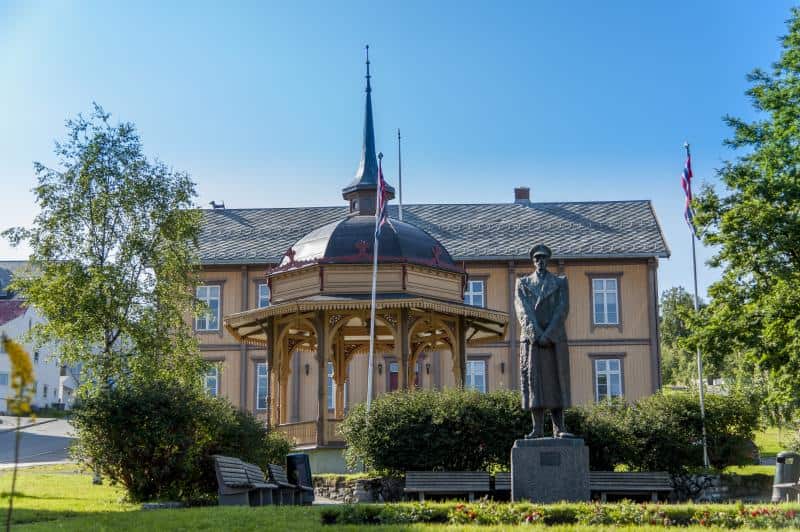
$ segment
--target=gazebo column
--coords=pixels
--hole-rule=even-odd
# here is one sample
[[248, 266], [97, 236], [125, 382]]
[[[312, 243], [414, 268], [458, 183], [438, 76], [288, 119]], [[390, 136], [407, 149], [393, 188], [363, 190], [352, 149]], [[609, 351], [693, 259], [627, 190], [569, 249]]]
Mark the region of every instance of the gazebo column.
[[273, 318], [268, 318], [266, 322], [260, 325], [267, 337], [267, 356], [266, 356], [268, 372], [268, 424], [273, 425], [278, 425], [278, 418], [276, 414], [277, 399], [276, 392], [277, 385], [276, 356], [276, 341], [274, 333]]
[[344, 390], [347, 379], [347, 361], [344, 349], [344, 341], [341, 329], [336, 337], [334, 349], [332, 355], [334, 367], [335, 397], [335, 408], [334, 417], [340, 419], [344, 417]]
[[280, 393], [279, 408], [280, 422], [285, 424], [288, 420], [288, 383], [291, 370], [290, 362], [293, 354], [287, 348], [284, 353], [281, 354], [280, 379], [279, 385]]
[[458, 316], [457, 333], [457, 348], [456, 346], [457, 355], [454, 361], [454, 371], [456, 378], [456, 383], [457, 387], [462, 388], [465, 386], [466, 376], [466, 319], [462, 316]]
[[410, 345], [409, 332], [409, 313], [407, 309], [403, 308], [400, 312], [399, 319], [399, 339], [398, 337], [399, 352], [400, 370], [398, 374], [399, 383], [398, 388], [402, 390], [408, 390], [410, 378], [409, 359], [409, 349]]
[[317, 350], [316, 351], [316, 358], [318, 366], [317, 378], [318, 390], [318, 410], [316, 424], [316, 443], [319, 447], [324, 444], [325, 428], [327, 413], [327, 399], [326, 395], [327, 383], [327, 369], [326, 365], [327, 357], [326, 323], [324, 311], [317, 311], [315, 321]]

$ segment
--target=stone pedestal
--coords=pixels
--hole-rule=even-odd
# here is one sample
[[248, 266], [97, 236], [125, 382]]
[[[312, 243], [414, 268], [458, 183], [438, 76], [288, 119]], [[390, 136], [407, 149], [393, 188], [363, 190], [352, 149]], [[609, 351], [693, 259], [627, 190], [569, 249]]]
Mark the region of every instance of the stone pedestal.
[[589, 470], [589, 450], [582, 439], [553, 438], [517, 439], [511, 452], [512, 501], [529, 501], [545, 503], [563, 501], [590, 501]]

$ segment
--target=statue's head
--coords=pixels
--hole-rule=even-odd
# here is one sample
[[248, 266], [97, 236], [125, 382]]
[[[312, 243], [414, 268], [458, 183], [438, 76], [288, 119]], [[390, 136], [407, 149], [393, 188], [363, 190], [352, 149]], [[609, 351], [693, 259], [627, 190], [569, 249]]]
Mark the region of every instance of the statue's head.
[[535, 266], [536, 271], [542, 275], [546, 271], [548, 262], [552, 254], [552, 253], [549, 247], [543, 244], [537, 244], [531, 249], [530, 254], [531, 259]]

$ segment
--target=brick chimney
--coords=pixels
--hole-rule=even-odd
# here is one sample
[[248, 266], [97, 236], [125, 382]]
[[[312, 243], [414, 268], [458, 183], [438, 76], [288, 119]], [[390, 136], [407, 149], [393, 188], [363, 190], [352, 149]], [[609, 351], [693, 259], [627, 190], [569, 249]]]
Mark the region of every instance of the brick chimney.
[[526, 205], [530, 205], [530, 187], [516, 187], [514, 190], [514, 203]]

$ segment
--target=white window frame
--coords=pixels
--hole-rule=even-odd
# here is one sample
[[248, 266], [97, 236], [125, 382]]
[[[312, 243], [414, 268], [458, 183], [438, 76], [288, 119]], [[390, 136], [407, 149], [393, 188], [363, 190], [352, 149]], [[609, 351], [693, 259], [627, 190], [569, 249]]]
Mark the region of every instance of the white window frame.
[[[484, 308], [486, 307], [486, 280], [481, 278], [477, 279], [468, 279], [464, 291], [464, 303], [468, 305]], [[475, 301], [480, 298], [479, 302]], [[476, 290], [477, 286], [480, 288]]]
[[9, 386], [10, 378], [9, 372], [0, 372], [0, 385], [1, 387], [5, 387]]
[[[465, 388], [468, 389], [473, 389], [483, 393], [487, 393], [488, 384], [487, 380], [488, 376], [488, 364], [486, 359], [480, 358], [482, 359], [468, 359], [466, 363]], [[482, 387], [477, 385], [475, 381], [478, 375], [482, 375]], [[478, 368], [479, 366], [481, 370], [477, 373], [473, 370]]]
[[334, 367], [332, 362], [327, 362], [327, 410], [335, 410], [335, 405], [336, 383], [334, 379]]
[[[206, 370], [204, 377], [204, 385], [206, 392], [213, 397], [219, 397], [219, 381], [220, 373], [218, 365], [214, 364]], [[213, 387], [209, 385], [213, 381]]]
[[[196, 299], [206, 304], [208, 308], [207, 312], [196, 317], [195, 322], [195, 330], [200, 331], [220, 331], [220, 325], [221, 297], [222, 290], [221, 285], [215, 284], [201, 285], [196, 287]], [[216, 300], [216, 312], [213, 312], [211, 302]], [[215, 322], [214, 326], [208, 325], [212, 318]], [[216, 295], [212, 294], [216, 291]]]
[[258, 308], [268, 307], [270, 304], [269, 297], [270, 299], [270, 292], [268, 283], [257, 283], [257, 300]]
[[[592, 313], [594, 325], [607, 325], [618, 326], [620, 322], [619, 287], [619, 279], [616, 277], [591, 277], [592, 289]], [[615, 314], [613, 321], [609, 319], [609, 301], [612, 295]], [[602, 316], [598, 316], [597, 310], [598, 304], [602, 307]], [[609, 288], [612, 283], [614, 288]]]
[[[624, 379], [623, 361], [619, 358], [593, 358], [594, 376], [594, 391], [595, 401], [599, 402], [605, 399], [616, 397], [624, 397], [624, 391], [623, 387]], [[601, 376], [605, 377], [605, 393], [601, 395], [600, 386], [600, 382]], [[618, 393], [613, 393], [612, 388], [612, 378], [616, 378], [618, 386]], [[616, 369], [612, 369], [612, 365], [616, 365]]]
[[261, 411], [267, 410], [269, 389], [269, 370], [267, 362], [256, 362], [256, 384], [255, 388], [256, 396], [255, 400], [256, 410]]

